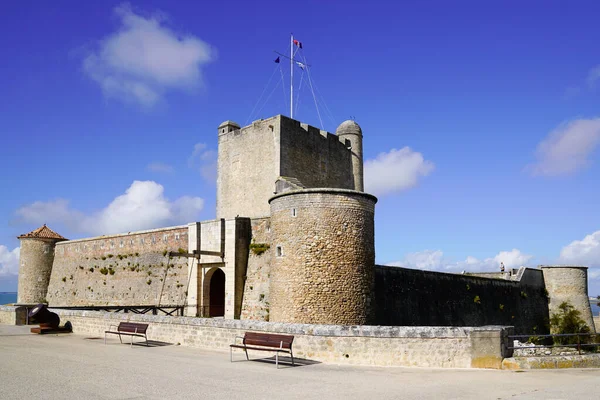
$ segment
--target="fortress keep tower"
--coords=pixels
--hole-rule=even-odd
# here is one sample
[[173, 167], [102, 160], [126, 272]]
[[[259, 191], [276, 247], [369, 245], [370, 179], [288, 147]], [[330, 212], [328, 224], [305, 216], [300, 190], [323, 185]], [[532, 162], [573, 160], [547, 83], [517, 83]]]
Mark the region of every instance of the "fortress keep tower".
[[67, 239], [53, 231], [45, 225], [29, 233], [18, 236], [20, 240], [20, 262], [18, 284], [18, 294], [17, 303], [22, 304], [34, 304], [44, 302], [46, 297], [54, 260], [55, 248], [56, 243]]
[[282, 179], [291, 182], [297, 188], [331, 188], [363, 191], [362, 164], [362, 131], [354, 121], [347, 121], [339, 127], [335, 135], [281, 115], [270, 118], [256, 121], [249, 125], [241, 128], [235, 122], [227, 121], [221, 124], [218, 129], [217, 218], [234, 218], [238, 215], [253, 218], [268, 216], [270, 212], [268, 201], [276, 191], [276, 182]]

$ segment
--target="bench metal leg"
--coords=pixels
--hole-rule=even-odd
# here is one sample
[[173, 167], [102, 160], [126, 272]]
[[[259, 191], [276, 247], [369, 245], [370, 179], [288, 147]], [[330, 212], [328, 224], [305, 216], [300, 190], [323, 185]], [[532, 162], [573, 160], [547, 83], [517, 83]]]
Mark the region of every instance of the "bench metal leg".
[[290, 348], [290, 352], [292, 364], [294, 367], [294, 364], [295, 366], [294, 361], [293, 353]]
[[249, 358], [248, 354], [247, 349], [243, 349], [245, 350], [246, 357], [249, 362]]
[[121, 344], [123, 343], [122, 340], [122, 338], [120, 334], [119, 333], [119, 337]]
[[279, 353], [277, 350], [276, 355], [276, 367], [278, 370], [278, 357]]

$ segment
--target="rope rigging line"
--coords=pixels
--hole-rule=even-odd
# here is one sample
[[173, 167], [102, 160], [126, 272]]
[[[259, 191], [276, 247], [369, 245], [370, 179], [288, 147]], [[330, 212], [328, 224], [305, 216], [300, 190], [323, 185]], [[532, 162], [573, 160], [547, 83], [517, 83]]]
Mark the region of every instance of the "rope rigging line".
[[336, 126], [336, 120], [326, 103], [324, 97], [315, 82], [314, 86], [317, 93], [323, 105], [325, 110], [333, 125], [334, 126]]
[[294, 114], [297, 115], [300, 101], [300, 95], [302, 88], [303, 81], [305, 73], [305, 72], [306, 71], [302, 70], [301, 78], [297, 93], [296, 98], [295, 105]]
[[277, 84], [266, 99], [262, 106], [260, 108], [257, 112], [257, 114], [261, 114], [260, 113], [264, 107], [268, 102], [275, 91], [283, 81], [283, 76], [282, 78]]
[[271, 75], [260, 96], [258, 100], [254, 106], [249, 116], [246, 121], [245, 125], [247, 125], [249, 121], [250, 121], [254, 114], [253, 114], [256, 108], [260, 102], [266, 91], [273, 77], [277, 71], [278, 68], [281, 69], [277, 64]]
[[[321, 124], [321, 129], [324, 129], [324, 125], [321, 116], [317, 101], [313, 87], [312, 82], [310, 71], [311, 70], [307, 67], [306, 66], [307, 75], [309, 83], [313, 97], [318, 116]], [[306, 61], [305, 57], [303, 61]]]
[[[287, 110], [287, 94], [285, 89], [285, 85], [286, 84], [282, 84], [282, 88], [284, 101], [284, 105]], [[281, 82], [283, 83], [284, 81], [283, 69], [279, 66], [281, 68], [279, 68], [281, 75]]]

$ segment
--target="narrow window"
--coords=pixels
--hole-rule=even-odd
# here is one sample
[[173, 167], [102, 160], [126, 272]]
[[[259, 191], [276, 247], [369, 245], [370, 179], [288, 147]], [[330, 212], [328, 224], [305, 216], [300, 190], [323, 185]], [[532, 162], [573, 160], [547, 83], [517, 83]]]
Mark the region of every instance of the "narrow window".
[[283, 251], [281, 246], [277, 246], [276, 249], [276, 253], [277, 257], [282, 257], [283, 255]]
[[44, 252], [45, 254], [49, 253], [50, 249], [50, 246], [48, 245], [44, 245]]
[[292, 213], [292, 217], [296, 217], [297, 216], [297, 212], [296, 208], [292, 208], [291, 215]]
[[175, 235], [175, 240], [179, 240], [180, 239], [180, 235], [181, 234], [177, 233]]
[[349, 139], [345, 139], [345, 145], [348, 149], [352, 149], [352, 144], [350, 140]]

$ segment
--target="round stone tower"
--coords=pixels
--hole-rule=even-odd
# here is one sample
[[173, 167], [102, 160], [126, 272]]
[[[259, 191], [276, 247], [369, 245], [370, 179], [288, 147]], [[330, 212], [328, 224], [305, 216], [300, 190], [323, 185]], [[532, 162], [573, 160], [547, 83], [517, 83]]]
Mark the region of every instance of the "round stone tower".
[[354, 120], [346, 120], [336, 129], [336, 134], [339, 138], [341, 142], [345, 144], [347, 148], [351, 151], [352, 157], [352, 166], [354, 178], [354, 189], [358, 191], [364, 191], [363, 164], [362, 135], [362, 131], [359, 125]]
[[373, 196], [359, 191], [336, 189], [304, 189], [278, 194], [270, 199], [272, 244], [273, 258], [270, 280], [270, 321], [278, 322], [353, 325], [366, 324], [370, 322], [374, 274], [375, 253], [374, 246], [374, 210], [377, 199]]
[[54, 259], [54, 250], [56, 242], [67, 240], [67, 239], [53, 231], [45, 225], [29, 233], [17, 237], [20, 239], [20, 263], [18, 281], [18, 294], [17, 303], [22, 304], [37, 304], [45, 301], [46, 296]]
[[595, 329], [588, 293], [587, 267], [581, 266], [543, 266], [541, 267], [547, 292], [549, 297], [549, 309], [550, 315], [557, 313], [562, 302], [568, 302], [577, 310], [581, 313], [581, 317], [594, 333]]

